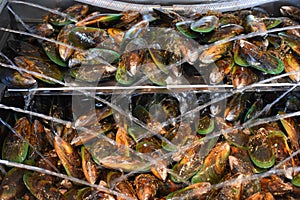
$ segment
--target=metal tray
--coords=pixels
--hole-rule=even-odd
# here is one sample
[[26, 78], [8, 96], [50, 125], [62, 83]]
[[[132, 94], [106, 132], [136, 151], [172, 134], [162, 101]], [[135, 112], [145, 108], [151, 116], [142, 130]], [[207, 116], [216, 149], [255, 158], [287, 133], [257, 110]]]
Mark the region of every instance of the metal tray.
[[[0, 4], [0, 27], [4, 28], [21, 29], [19, 30], [25, 29], [11, 16], [9, 9], [13, 10], [25, 23], [36, 23], [40, 22], [42, 18], [48, 11], [42, 8], [25, 5], [28, 3], [32, 3], [52, 9], [59, 8], [65, 8], [77, 2], [84, 2], [95, 5], [100, 6], [98, 1], [82, 0], [66, 0], [62, 1], [56, 0], [51, 1], [29, 0], [25, 2], [11, 0], [13, 1], [2, 0]], [[177, 85], [157, 86], [148, 85], [144, 86], [129, 86], [131, 87], [117, 85], [116, 82], [112, 81], [100, 86], [81, 87], [80, 89], [96, 91], [96, 93], [103, 94], [119, 93], [125, 90], [130, 91], [134, 91], [138, 93], [149, 92], [166, 92], [170, 90], [174, 92], [181, 92], [186, 91], [215, 93], [216, 92], [229, 92], [235, 90], [232, 85], [222, 84], [224, 85], [213, 85], [201, 83]], [[5, 96], [12, 96], [30, 92], [35, 92], [36, 95], [68, 95], [79, 89], [75, 87], [39, 87], [41, 88], [21, 89], [7, 89], [5, 92]], [[255, 84], [252, 86], [239, 89], [241, 92], [254, 91], [285, 91], [292, 87], [298, 90], [298, 83], [279, 83], [263, 83]], [[264, 8], [275, 16], [278, 14], [279, 7], [283, 5], [291, 5], [300, 6], [300, 0], [276, 1], [271, 0], [267, 1], [244, 1], [250, 5], [254, 2]], [[12, 35], [7, 32], [0, 30], [0, 50], [4, 47], [7, 40]], [[124, 3], [135, 4], [152, 9], [153, 8], [158, 7], [151, 4], [146, 4], [151, 1], [128, 1], [124, 1]], [[169, 1], [162, 3], [162, 1], [158, 1], [160, 7], [173, 8]], [[206, 1], [209, 3], [201, 5], [207, 5], [208, 8], [213, 8], [208, 6], [217, 2], [214, 1]], [[176, 1], [173, 3], [183, 3], [183, 1]], [[103, 8], [94, 7], [94, 9], [98, 9], [103, 10]], [[237, 9], [240, 7], [236, 6], [235, 7], [230, 9]], [[222, 0], [218, 3], [225, 3]], [[115, 3], [119, 1], [111, 1]], [[225, 2], [231, 5], [230, 2]], [[197, 3], [203, 2], [201, 0]], [[185, 4], [181, 6], [184, 8]], [[240, 2], [239, 0], [234, 2]]]

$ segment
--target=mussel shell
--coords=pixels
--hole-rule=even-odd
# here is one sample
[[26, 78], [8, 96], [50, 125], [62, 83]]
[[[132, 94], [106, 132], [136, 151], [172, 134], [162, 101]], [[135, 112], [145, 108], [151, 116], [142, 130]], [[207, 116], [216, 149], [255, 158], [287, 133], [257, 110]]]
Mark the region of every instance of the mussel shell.
[[299, 82], [300, 80], [300, 61], [297, 57], [292, 54], [286, 54], [283, 61], [284, 61], [284, 69], [286, 73], [292, 73], [294, 74], [290, 74], [289, 77], [292, 81], [297, 82]]
[[271, 29], [275, 27], [276, 27], [281, 24], [282, 21], [281, 18], [273, 18], [269, 17], [267, 18], [263, 18], [262, 20], [265, 25], [267, 29]]
[[[63, 79], [63, 74], [57, 66], [49, 63], [39, 59], [39, 58], [24, 56], [19, 56], [14, 58], [15, 63], [20, 67], [29, 70], [33, 71], [57, 80], [59, 81]], [[51, 80], [45, 78], [39, 75], [35, 74], [33, 74], [33, 76], [47, 83], [54, 84], [55, 84], [55, 82]]]
[[291, 47], [291, 49], [299, 56], [300, 54], [300, 38], [294, 35], [292, 35], [285, 33], [281, 32], [277, 34]]
[[242, 67], [236, 66], [233, 68], [232, 75], [232, 84], [234, 87], [235, 88], [240, 88], [244, 87], [248, 85], [250, 85], [258, 81], [258, 76], [250, 69], [246, 67]]
[[[280, 121], [286, 132], [289, 138], [291, 145], [292, 149], [295, 151], [299, 149], [299, 141], [300, 135], [299, 137], [298, 131], [299, 131], [295, 121], [295, 119], [291, 118], [283, 118], [285, 119], [280, 119]], [[284, 114], [285, 114], [285, 112], [279, 111], [278, 113], [279, 115]]]
[[132, 137], [135, 142], [139, 141], [139, 139], [143, 138], [146, 134], [144, 133], [147, 133], [147, 130], [139, 126], [132, 126], [128, 128], [128, 134]]
[[147, 60], [146, 58], [142, 66], [142, 71], [150, 80], [151, 81], [155, 84], [162, 86], [166, 85], [166, 83], [167, 75], [161, 71], [153, 61], [149, 58]]
[[34, 33], [43, 37], [48, 37], [52, 35], [55, 31], [54, 27], [50, 24], [45, 22], [40, 24], [39, 24], [35, 26], [34, 27]]
[[236, 24], [227, 24], [219, 27], [214, 31], [204, 36], [204, 38], [200, 40], [204, 42], [205, 41], [209, 43], [217, 42], [216, 41], [230, 38], [236, 35], [238, 35], [244, 31], [244, 27]]
[[14, 168], [11, 169], [6, 173], [1, 182], [0, 189], [0, 198], [4, 200], [19, 198], [24, 194], [26, 187], [23, 182], [23, 176], [27, 171], [23, 169], [14, 167], [16, 168]]
[[[279, 130], [271, 131], [271, 132], [269, 136], [270, 142], [271, 140], [272, 147], [274, 150], [275, 159], [275, 163], [280, 163], [284, 160], [292, 155], [292, 151], [289, 146], [288, 142], [288, 138], [286, 136], [283, 132]], [[282, 169], [286, 169], [291, 168], [295, 166], [295, 159], [293, 158], [291, 158], [279, 167]], [[284, 172], [285, 177], [289, 179], [292, 179], [294, 172], [293, 170], [286, 170], [286, 172]]]
[[209, 64], [214, 62], [221, 58], [226, 53], [228, 49], [231, 45], [231, 43], [229, 42], [222, 44], [217, 44], [209, 47], [200, 53], [199, 58], [200, 61], [205, 64]]
[[227, 76], [231, 71], [234, 65], [234, 61], [232, 57], [224, 57], [224, 58], [219, 60], [215, 62], [210, 64], [209, 67], [212, 69], [209, 75], [209, 82], [212, 84], [216, 84], [220, 83], [224, 80], [225, 76]]
[[214, 123], [215, 125], [214, 118], [213, 118], [208, 115], [204, 115], [206, 116], [200, 117], [199, 122], [195, 124], [197, 133], [202, 134], [207, 134], [211, 133], [214, 129]]
[[284, 69], [284, 64], [282, 60], [274, 56], [267, 52], [261, 52], [261, 51], [258, 47], [251, 43], [244, 40], [240, 40], [240, 45], [241, 49], [240, 49], [243, 54], [246, 61], [253, 67], [269, 74], [277, 74], [281, 73]]
[[224, 174], [228, 160], [228, 159], [230, 152], [230, 145], [226, 142], [220, 142], [212, 149], [205, 159], [203, 164], [201, 168], [192, 178], [192, 183], [205, 182], [209, 182], [213, 184], [218, 183], [221, 179], [223, 174]]
[[261, 112], [263, 104], [263, 102], [262, 98], [260, 98], [252, 104], [246, 113], [244, 118], [244, 122], [245, 122], [252, 119], [254, 116], [255, 118], [257, 114]]
[[191, 199], [205, 200], [207, 196], [211, 191], [211, 184], [208, 182], [200, 182], [186, 187], [182, 189], [178, 190], [167, 195], [166, 198], [167, 200], [182, 199], [186, 200]]
[[218, 26], [219, 22], [219, 18], [213, 15], [209, 16], [205, 16], [201, 18], [197, 21], [193, 22], [190, 27], [191, 29], [192, 30], [196, 32], [202, 32], [204, 33], [209, 32], [213, 30]]
[[238, 93], [228, 102], [226, 108], [224, 112], [224, 119], [231, 122], [237, 121], [241, 116], [244, 111], [246, 104], [246, 95], [248, 94], [240, 94]]
[[133, 112], [133, 116], [134, 116], [144, 123], [147, 124], [152, 122], [152, 117], [150, 113], [146, 110], [146, 108], [141, 105], [137, 105], [134, 109]]
[[29, 173], [29, 172], [25, 174], [24, 173], [23, 180], [28, 190], [38, 199], [63, 199], [63, 197], [61, 193], [59, 192], [58, 188], [54, 187], [52, 181], [46, 179], [46, 176], [40, 175], [37, 173]]
[[160, 70], [167, 74], [169, 73], [169, 71], [166, 66], [167, 66], [168, 58], [169, 54], [170, 53], [165, 50], [159, 49], [149, 48], [148, 50], [153, 61]]
[[24, 136], [25, 137], [30, 134], [31, 130], [31, 126], [27, 118], [23, 117], [24, 118], [21, 118], [15, 123], [14, 130], [23, 137], [23, 138], [21, 138], [14, 133], [10, 133], [5, 137], [2, 148], [2, 159], [21, 163], [26, 159], [29, 147], [28, 141], [24, 141]]
[[265, 24], [256, 17], [257, 16], [252, 15], [248, 15], [245, 20], [245, 27], [248, 32], [266, 32], [267, 29]]
[[298, 174], [294, 176], [292, 180], [292, 184], [298, 187], [300, 186], [300, 173], [298, 173]]
[[76, 4], [72, 6], [63, 11], [65, 13], [69, 16], [68, 17], [64, 17], [59, 15], [54, 14], [50, 14], [48, 17], [48, 22], [56, 26], [63, 26], [72, 23], [72, 20], [69, 18], [73, 18], [78, 19], [85, 15], [88, 11], [89, 9], [87, 5], [77, 4]]
[[248, 62], [243, 58], [242, 59], [240, 48], [241, 48], [239, 44], [239, 41], [235, 41], [233, 47], [234, 61], [237, 65], [242, 66], [249, 66]]
[[118, 65], [118, 68], [116, 74], [116, 80], [120, 83], [125, 85], [129, 85], [132, 84], [140, 73], [141, 72], [140, 70], [143, 60], [144, 51], [140, 52], [139, 50], [135, 51], [129, 52], [122, 54], [121, 59], [121, 60]]
[[[116, 191], [121, 193], [127, 197], [131, 198], [133, 200], [138, 200], [137, 196], [136, 198], [136, 193], [132, 185], [129, 181], [123, 180], [125, 181], [118, 182], [116, 183], [114, 188]], [[117, 200], [126, 200], [126, 198], [118, 197], [117, 196]]]
[[125, 31], [121, 30], [123, 29], [113, 28], [108, 28], [107, 31], [108, 35], [114, 39], [117, 43], [118, 44], [120, 45], [123, 40], [123, 39], [125, 35]]
[[42, 44], [44, 50], [46, 54], [49, 58], [51, 61], [60, 66], [65, 67], [67, 66], [66, 62], [63, 61], [60, 56], [58, 52], [57, 45], [54, 43], [46, 41], [45, 40]]
[[80, 21], [76, 23], [76, 26], [86, 26], [99, 23], [104, 23], [113, 21], [118, 20], [123, 16], [123, 14], [103, 13], [98, 12], [94, 12], [92, 13]]
[[83, 51], [77, 51], [73, 54], [72, 58], [69, 59], [68, 66], [71, 68], [76, 66], [80, 66], [81, 64], [88, 65], [96, 65], [106, 63], [113, 63], [119, 59], [120, 57], [119, 53], [118, 53], [115, 51], [107, 49], [97, 48], [93, 48]]
[[[60, 31], [57, 37], [57, 39], [58, 41], [68, 45], [71, 45], [71, 42], [69, 40], [69, 32], [76, 27], [72, 24], [70, 24], [65, 26], [64, 26]], [[63, 61], [67, 61], [72, 54], [74, 53], [74, 49], [70, 47], [58, 44], [58, 52], [60, 56]]]
[[22, 74], [17, 71], [15, 71], [11, 69], [5, 68], [6, 69], [0, 68], [0, 78], [1, 82], [5, 84], [7, 87], [12, 88], [29, 88], [35, 85], [37, 82], [33, 77], [25, 73]]
[[181, 22], [177, 22], [176, 25], [177, 29], [185, 36], [189, 38], [197, 38], [199, 35], [199, 33], [192, 30], [191, 29], [190, 27], [193, 22], [194, 21], [183, 21]]
[[78, 68], [72, 68], [70, 72], [72, 76], [76, 79], [88, 82], [97, 82], [102, 81], [113, 76], [115, 73], [117, 69], [117, 68], [107, 63], [99, 63], [101, 64], [91, 65], [85, 64]]
[[300, 20], [300, 16], [299, 18], [300, 13], [300, 9], [298, 7], [292, 6], [282, 6], [280, 9], [281, 14], [284, 16], [286, 16], [291, 17], [295, 19]]
[[257, 134], [252, 136], [249, 138], [248, 149], [249, 156], [254, 164], [259, 167], [262, 168], [269, 168], [273, 166], [275, 162], [275, 158], [273, 150], [271, 147], [271, 144], [268, 138], [268, 136], [265, 129], [261, 128]]
[[157, 192], [158, 188], [157, 180], [153, 175], [149, 174], [142, 174], [135, 177], [134, 183], [136, 187], [136, 192], [139, 199], [153, 199]]
[[83, 172], [87, 181], [92, 184], [95, 184], [100, 173], [100, 172], [97, 168], [97, 164], [92, 160], [92, 156], [91, 155], [88, 151], [84, 145], [83, 147], [82, 145], [81, 150], [82, 166]]
[[62, 139], [58, 136], [55, 136], [54, 139], [54, 147], [57, 153], [57, 154], [61, 161], [68, 175], [73, 177], [82, 178], [84, 176], [81, 165], [81, 158], [77, 151], [68, 143]]
[[253, 200], [262, 199], [271, 200], [275, 200], [274, 196], [269, 192], [265, 192], [261, 191], [262, 192], [258, 192], [254, 194], [247, 198], [247, 200]]
[[200, 143], [187, 150], [185, 153], [182, 159], [177, 163], [173, 166], [172, 170], [175, 174], [176, 175], [171, 174], [171, 180], [177, 183], [182, 182], [185, 180], [187, 180], [193, 176], [198, 170], [200, 170], [202, 162], [199, 152], [201, 148], [201, 144]]
[[44, 58], [48, 57], [44, 54], [43, 50], [36, 45], [31, 44], [31, 43], [20, 40], [9, 40], [7, 43], [8, 47], [12, 50], [18, 55], [27, 56], [31, 56], [40, 58]]
[[79, 48], [85, 49], [92, 48], [96, 47], [98, 45], [102, 42], [107, 38], [107, 34], [105, 30], [97, 28], [89, 27], [76, 27], [69, 32], [69, 41], [75, 46]]
[[109, 131], [113, 128], [113, 124], [105, 121], [103, 122], [101, 122], [100, 125], [95, 125], [89, 128], [87, 131], [83, 132], [79, 132], [79, 134], [78, 136], [73, 138], [71, 142], [72, 145], [77, 146], [88, 143], [94, 140], [98, 137], [100, 137], [100, 135]]

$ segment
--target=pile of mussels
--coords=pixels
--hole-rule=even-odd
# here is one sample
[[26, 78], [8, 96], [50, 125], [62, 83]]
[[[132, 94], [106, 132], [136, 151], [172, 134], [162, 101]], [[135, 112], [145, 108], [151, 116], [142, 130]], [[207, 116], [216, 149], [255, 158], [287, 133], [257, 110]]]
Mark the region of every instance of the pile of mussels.
[[[28, 88], [47, 85], [57, 86], [100, 85], [110, 82], [120, 85], [147, 85], [164, 86], [170, 84], [220, 84], [233, 85], [237, 90], [222, 94], [198, 93], [159, 93], [112, 95], [86, 97], [96, 101], [94, 107], [80, 111], [74, 118], [74, 104], [71, 96], [35, 96], [30, 107], [30, 115], [21, 114], [21, 109], [13, 115], [7, 115], [6, 128], [1, 128], [2, 160], [10, 161], [7, 166], [1, 166], [0, 199], [181, 199], [297, 199], [300, 195], [299, 125], [300, 95], [292, 90], [279, 92], [242, 93], [238, 90], [260, 81], [298, 83], [300, 79], [300, 30], [287, 27], [300, 25], [300, 9], [292, 6], [281, 6], [280, 17], [270, 16], [266, 11], [260, 8], [223, 13], [209, 12], [205, 14], [196, 13], [186, 16], [175, 12], [157, 9], [147, 14], [131, 11], [112, 13], [89, 12], [89, 6], [76, 4], [62, 11], [60, 15], [51, 13], [45, 16], [42, 23], [27, 28], [34, 37], [20, 36], [9, 40], [1, 56], [1, 81], [9, 87]], [[34, 170], [24, 169], [23, 166], [33, 166]], [[14, 163], [26, 164], [13, 167]]]

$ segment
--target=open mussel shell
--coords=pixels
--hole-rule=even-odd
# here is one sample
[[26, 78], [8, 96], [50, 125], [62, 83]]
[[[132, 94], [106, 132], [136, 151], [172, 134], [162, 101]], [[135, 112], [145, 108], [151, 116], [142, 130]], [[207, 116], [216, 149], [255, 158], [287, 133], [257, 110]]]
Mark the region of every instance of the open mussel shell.
[[[63, 79], [63, 74], [57, 66], [44, 61], [34, 57], [24, 56], [18, 56], [14, 58], [15, 63], [20, 67], [25, 69], [30, 70], [54, 79], [59, 81]], [[54, 84], [55, 84], [55, 82], [51, 80], [45, 78], [37, 74], [34, 74], [33, 76], [47, 83]]]
[[237, 24], [227, 24], [219, 27], [215, 30], [203, 36], [205, 37], [201, 38], [201, 41], [211, 43], [221, 40], [230, 38], [235, 36], [241, 34], [244, 30], [243, 26], [241, 26]]
[[169, 53], [168, 51], [160, 49], [149, 48], [148, 50], [151, 57], [153, 61], [160, 70], [167, 74], [169, 73], [169, 70], [167, 69], [167, 65]]
[[188, 200], [189, 199], [197, 199], [202, 200], [206, 199], [206, 196], [211, 192], [212, 188], [211, 189], [211, 184], [207, 182], [200, 182], [186, 187], [184, 188], [171, 193], [166, 197], [167, 200], [180, 199]]
[[267, 29], [265, 24], [255, 16], [251, 14], [250, 14], [245, 17], [244, 25], [247, 32], [265, 32]]
[[[29, 147], [29, 146], [28, 142], [18, 136], [14, 133], [9, 133], [5, 138], [3, 143], [2, 150], [2, 159], [8, 160], [10, 161], [17, 162], [21, 163], [26, 159]], [[24, 138], [25, 137], [29, 135], [32, 130], [29, 122], [26, 117], [21, 117], [23, 118], [18, 119], [16, 123], [15, 122], [14, 130]]]
[[262, 20], [265, 25], [267, 29], [271, 29], [276, 27], [281, 24], [282, 20], [281, 18], [274, 18], [268, 17], [270, 18], [263, 18]]
[[138, 49], [137, 51], [133, 51], [125, 53], [121, 56], [121, 59], [119, 63], [118, 62], [118, 66], [116, 74], [116, 79], [120, 84], [129, 85], [133, 83], [141, 72], [140, 69], [142, 65], [144, 53], [142, 49], [142, 51], [141, 53]]
[[59, 192], [58, 188], [54, 187], [52, 182], [51, 180], [47, 180], [46, 176], [41, 175], [37, 173], [31, 173], [29, 172], [25, 174], [24, 173], [23, 180], [27, 188], [31, 193], [33, 195], [38, 199], [63, 199], [63, 197], [61, 193]]
[[[297, 150], [299, 149], [299, 137], [300, 139], [299, 132], [299, 128], [296, 124], [296, 123], [295, 119], [291, 118], [283, 118], [285, 119], [280, 119], [280, 121], [286, 132], [290, 141], [292, 149], [296, 151]], [[285, 112], [279, 111], [278, 113], [279, 115], [284, 114], [285, 114]]]
[[50, 23], [44, 22], [43, 23], [37, 24], [37, 25], [33, 27], [33, 31], [34, 33], [43, 37], [48, 37], [52, 35], [55, 31], [55, 29]]
[[95, 184], [100, 173], [101, 172], [97, 169], [97, 165], [93, 160], [91, 155], [88, 151], [85, 146], [82, 146], [81, 148], [81, 152], [82, 166], [83, 172], [87, 181], [92, 184]]
[[182, 156], [181, 160], [174, 165], [172, 169], [171, 178], [172, 181], [177, 182], [183, 182], [187, 180], [196, 174], [202, 167], [203, 161], [204, 163], [204, 158], [207, 156], [214, 146], [217, 138], [209, 139], [205, 137], [203, 139], [197, 140], [195, 144], [190, 148], [186, 150]]
[[38, 45], [34, 45], [28, 42], [20, 40], [9, 40], [7, 43], [8, 47], [15, 53], [18, 55], [25, 56], [31, 56], [45, 59], [46, 57], [43, 51]]
[[58, 15], [54, 14], [50, 14], [48, 17], [48, 22], [56, 26], [63, 26], [72, 23], [75, 19], [79, 19], [85, 15], [86, 15], [89, 9], [87, 5], [77, 4], [76, 4], [72, 6], [62, 12], [68, 15], [65, 17]]
[[180, 22], [177, 22], [176, 25], [177, 29], [184, 35], [189, 38], [197, 38], [199, 35], [199, 33], [194, 31], [190, 28], [192, 23], [194, 22], [192, 21], [184, 21]]
[[261, 50], [255, 45], [249, 42], [244, 40], [240, 40], [239, 42], [241, 49], [240, 49], [243, 54], [245, 58], [244, 58], [250, 65], [251, 66], [259, 70], [269, 74], [280, 74], [284, 69], [284, 64], [282, 60], [274, 56], [267, 52], [261, 52]]
[[234, 66], [232, 72], [232, 84], [234, 87], [235, 88], [240, 88], [244, 87], [248, 85], [250, 85], [258, 81], [258, 76], [250, 69], [246, 67], [244, 67]]
[[230, 145], [226, 142], [221, 142], [216, 145], [209, 153], [205, 159], [203, 164], [201, 168], [192, 178], [192, 183], [205, 182], [209, 182], [213, 184], [218, 183], [221, 179], [223, 175], [225, 172], [230, 152]]
[[[111, 141], [106, 140], [102, 139], [97, 139], [99, 140], [94, 140], [87, 143], [85, 143], [85, 145], [88, 150], [91, 154], [94, 161], [99, 165], [101, 165], [107, 168], [112, 169], [120, 170], [128, 172], [133, 171], [148, 171], [150, 168], [150, 163], [141, 155], [129, 150], [129, 147], [122, 145], [122, 147], [118, 148], [117, 145], [112, 144]], [[129, 151], [129, 155], [128, 154]]]
[[224, 58], [219, 60], [215, 62], [210, 64], [209, 67], [212, 68], [212, 69], [209, 75], [209, 82], [212, 84], [216, 84], [221, 83], [224, 79], [231, 71], [234, 65], [234, 61], [232, 57], [224, 57]]
[[235, 41], [233, 47], [234, 61], [237, 65], [242, 66], [249, 66], [248, 62], [243, 58], [242, 59], [240, 48], [241, 48], [238, 41]]
[[189, 179], [190, 178], [201, 168], [201, 161], [200, 157], [199, 152], [201, 148], [201, 144], [197, 144], [185, 152], [185, 154], [181, 160], [173, 166], [172, 170], [174, 173], [175, 174], [171, 174], [171, 180], [177, 183], [182, 182]]
[[54, 139], [54, 147], [57, 153], [57, 154], [61, 161], [69, 177], [70, 176], [79, 178], [83, 178], [83, 173], [81, 165], [81, 158], [77, 151], [67, 142], [58, 136], [55, 136]]
[[300, 13], [300, 9], [298, 7], [292, 6], [282, 6], [280, 9], [281, 14], [284, 16], [292, 17], [293, 18], [297, 20], [300, 20], [299, 13]]
[[202, 32], [204, 33], [209, 32], [213, 30], [218, 26], [219, 22], [219, 18], [213, 15], [209, 16], [205, 16], [201, 18], [197, 21], [193, 22], [190, 27], [191, 29], [192, 30], [196, 32]]
[[167, 75], [161, 71], [153, 61], [149, 58], [146, 58], [144, 62], [141, 69], [142, 69], [142, 71], [149, 79], [151, 81], [155, 84], [162, 86], [166, 85], [166, 83]]
[[[15, 167], [11, 169], [6, 173], [1, 182], [0, 189], [0, 198], [4, 200], [19, 198], [24, 194], [26, 187], [24, 184], [23, 179], [23, 175], [28, 171], [24, 169]], [[27, 164], [30, 164], [28, 161]]]
[[290, 54], [285, 55], [284, 60], [284, 69], [286, 73], [293, 73], [289, 75], [289, 77], [290, 79], [295, 82], [299, 82], [300, 80], [300, 61], [295, 55], [290, 53]]
[[103, 63], [99, 64], [93, 65], [84, 64], [86, 65], [81, 65], [81, 67], [76, 68], [72, 68], [70, 71], [71, 76], [78, 80], [89, 82], [97, 82], [102, 81], [113, 76], [115, 73], [117, 69], [117, 68], [113, 66], [108, 63]]
[[244, 111], [244, 110], [246, 106], [247, 94], [245, 94], [237, 93], [229, 102], [226, 107], [224, 113], [224, 118], [226, 121], [233, 122], [238, 120], [241, 116]]
[[68, 24], [70, 25], [67, 25], [62, 28], [57, 36], [57, 41], [61, 42], [62, 43], [67, 44], [65, 45], [59, 44], [58, 47], [58, 51], [59, 55], [64, 62], [66, 62], [74, 52], [74, 48], [71, 47], [66, 45], [71, 45], [70, 41], [69, 40], [69, 32], [76, 27], [72, 24]]
[[290, 46], [290, 48], [299, 56], [300, 54], [300, 41], [299, 37], [295, 36], [296, 35], [292, 35], [285, 33], [281, 32], [277, 34]]
[[115, 78], [116, 78], [117, 82], [124, 85], [128, 85], [133, 84], [136, 78], [136, 77], [129, 75], [126, 69], [125, 65], [124, 65], [120, 62], [119, 66], [118, 66]]
[[58, 52], [57, 45], [54, 43], [46, 41], [45, 40], [42, 44], [44, 50], [46, 54], [49, 58], [51, 61], [60, 66], [65, 67], [67, 66], [66, 62], [63, 61], [60, 56]]
[[120, 58], [120, 54], [117, 52], [112, 50], [99, 48], [90, 48], [90, 49], [82, 51], [75, 51], [75, 52], [68, 62], [68, 65], [70, 68], [82, 65], [94, 65], [106, 63], [112, 63], [116, 62]]
[[292, 184], [298, 187], [300, 187], [300, 173], [297, 174], [297, 175], [293, 177], [292, 182]]
[[273, 150], [271, 144], [270, 140], [268, 139], [267, 130], [264, 129], [266, 128], [260, 128], [255, 135], [254, 135], [249, 138], [248, 147], [248, 152], [249, 156], [254, 164], [258, 167], [263, 168], [269, 168], [273, 166], [275, 162], [275, 158]]
[[16, 136], [11, 134], [8, 134], [4, 141], [4, 143], [2, 149], [2, 159], [21, 163], [26, 159], [29, 147], [27, 142], [22, 140]]
[[125, 31], [121, 29], [110, 27], [112, 28], [108, 28], [107, 31], [108, 35], [114, 39], [114, 42], [115, 40], [118, 45], [120, 45], [123, 40], [125, 33]]
[[215, 125], [214, 119], [215, 118], [213, 118], [208, 115], [203, 115], [205, 116], [200, 117], [199, 122], [195, 124], [197, 133], [202, 134], [207, 134], [211, 133], [214, 129], [214, 123]]
[[157, 192], [158, 188], [157, 180], [153, 175], [149, 174], [141, 174], [135, 177], [134, 183], [136, 187], [136, 189], [137, 197], [140, 199], [153, 199]]

